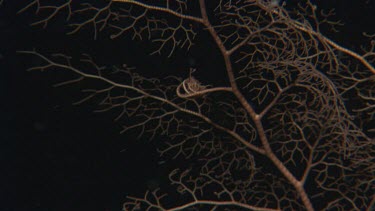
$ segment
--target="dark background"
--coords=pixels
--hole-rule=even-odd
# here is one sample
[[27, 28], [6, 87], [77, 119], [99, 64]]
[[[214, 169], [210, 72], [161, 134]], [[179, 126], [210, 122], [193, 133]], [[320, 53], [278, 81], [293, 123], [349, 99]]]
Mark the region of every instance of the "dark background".
[[[36, 17], [31, 10], [16, 16], [17, 11], [27, 4], [23, 1], [5, 1], [0, 8], [0, 170], [0, 211], [23, 210], [21, 211], [48, 210], [56, 211], [61, 210], [121, 210], [122, 204], [127, 194], [140, 195], [148, 188], [153, 188], [167, 184], [167, 176], [171, 168], [162, 163], [156, 152], [156, 141], [138, 140], [136, 134], [118, 134], [122, 127], [113, 121], [113, 116], [109, 113], [93, 113], [94, 105], [86, 104], [73, 107], [72, 102], [80, 99], [79, 86], [56, 88], [51, 86], [62, 80], [52, 72], [45, 73], [25, 71], [37, 61], [15, 53], [19, 50], [31, 50], [35, 48], [42, 52], [62, 52], [69, 55], [90, 54], [99, 64], [118, 65], [126, 63], [141, 69], [147, 74], [152, 75], [157, 71], [186, 71], [191, 65], [210, 70], [222, 67], [222, 62], [211, 42], [199, 36], [196, 45], [188, 52], [178, 50], [175, 57], [169, 59], [158, 56], [149, 56], [143, 45], [136, 45], [128, 38], [122, 37], [114, 41], [108, 39], [105, 33], [95, 41], [89, 29], [67, 37], [63, 25], [64, 17], [59, 17], [52, 21], [46, 29], [39, 26], [34, 27], [29, 25]], [[317, 2], [318, 7], [337, 8], [337, 19], [342, 19], [345, 26], [340, 28], [340, 33], [334, 34], [327, 32], [330, 38], [350, 48], [358, 47], [364, 40], [360, 38], [361, 31], [375, 32], [375, 0], [323, 0]], [[218, 74], [215, 79], [224, 79]], [[210, 74], [209, 70], [203, 74]]]

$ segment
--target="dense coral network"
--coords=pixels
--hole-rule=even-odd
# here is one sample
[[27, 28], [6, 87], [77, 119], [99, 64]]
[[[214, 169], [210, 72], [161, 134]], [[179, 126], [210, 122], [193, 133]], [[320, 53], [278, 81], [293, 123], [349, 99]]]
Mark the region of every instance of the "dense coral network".
[[124, 131], [134, 130], [143, 137], [152, 138], [161, 134], [170, 137], [159, 150], [162, 156], [190, 158], [195, 164], [191, 169], [177, 169], [170, 174], [169, 178], [174, 191], [165, 194], [164, 190], [147, 191], [143, 197], [129, 196], [124, 205], [124, 210], [333, 210], [370, 210], [375, 202], [374, 188], [375, 182], [374, 110], [375, 106], [375, 35], [363, 34], [369, 41], [360, 52], [353, 51], [338, 44], [323, 34], [325, 28], [335, 29], [340, 22], [331, 21], [332, 10], [323, 10], [309, 1], [301, 1], [297, 4], [275, 0], [229, 0], [211, 1], [197, 0], [149, 1], [119, 0], [78, 3], [68, 0], [56, 2], [33, 0], [23, 10], [44, 11], [41, 18], [33, 24], [47, 26], [57, 15], [65, 15], [70, 21], [70, 35], [90, 27], [96, 39], [99, 32], [108, 29], [111, 39], [119, 39], [123, 36], [132, 36], [134, 43], [143, 41], [148, 43], [153, 55], [171, 58], [182, 49], [189, 51], [199, 39], [205, 39], [216, 47], [211, 50], [220, 52], [222, 67], [214, 71], [224, 71], [227, 83], [210, 85], [210, 79], [201, 77], [203, 70], [199, 68], [188, 77], [181, 77], [185, 72], [163, 78], [146, 78], [127, 66], [119, 67], [103, 67], [97, 64], [87, 54], [78, 59], [60, 54], [46, 55], [42, 52], [26, 51], [20, 52], [36, 56], [45, 63], [31, 70], [59, 69], [71, 72], [77, 77], [61, 84], [78, 83], [95, 80], [101, 82], [98, 86], [85, 90], [86, 96], [81, 102], [85, 102], [92, 98], [99, 98], [102, 111], [110, 110], [118, 113], [117, 119], [124, 124]]

